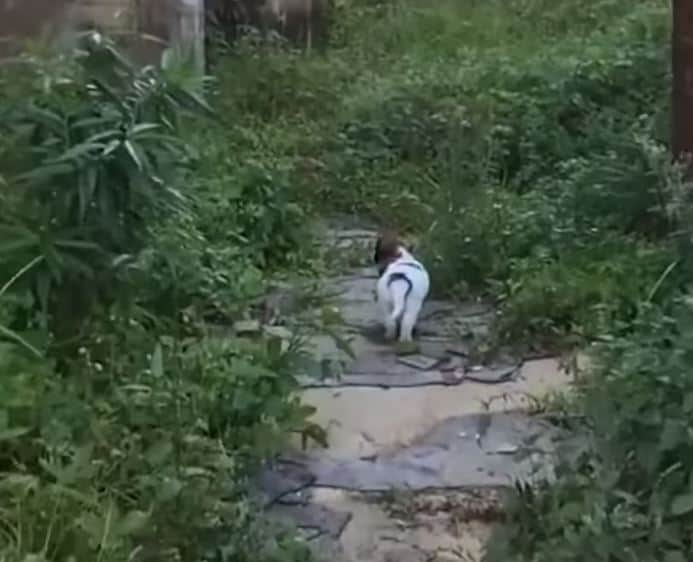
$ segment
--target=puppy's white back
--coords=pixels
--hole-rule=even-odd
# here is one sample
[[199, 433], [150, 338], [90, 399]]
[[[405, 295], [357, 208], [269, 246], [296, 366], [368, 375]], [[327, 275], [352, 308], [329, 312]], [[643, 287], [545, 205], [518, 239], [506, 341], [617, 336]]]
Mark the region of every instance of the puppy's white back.
[[389, 265], [378, 281], [378, 291], [379, 299], [381, 292], [384, 296], [389, 292], [388, 287], [390, 283], [391, 276], [396, 273], [403, 275], [411, 282], [411, 289], [408, 298], [414, 297], [422, 301], [427, 297], [430, 287], [430, 279], [428, 273], [422, 264], [418, 261], [407, 251], [403, 248], [400, 248], [400, 257]]
[[428, 273], [421, 263], [414, 259], [412, 255], [404, 249], [400, 247], [400, 257], [389, 265], [378, 281], [377, 288], [378, 299], [384, 318], [386, 337], [393, 337], [396, 323], [401, 322], [400, 333], [400, 339], [404, 341], [411, 340], [411, 334], [424, 301], [428, 295], [430, 284]]

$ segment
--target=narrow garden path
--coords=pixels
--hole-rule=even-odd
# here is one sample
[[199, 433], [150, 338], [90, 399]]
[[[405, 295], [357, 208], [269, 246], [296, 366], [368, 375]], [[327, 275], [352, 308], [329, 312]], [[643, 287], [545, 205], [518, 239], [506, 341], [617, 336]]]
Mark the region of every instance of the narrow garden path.
[[459, 304], [429, 299], [419, 324], [419, 354], [410, 356], [398, 356], [393, 345], [382, 342], [374, 300], [375, 269], [368, 266], [376, 234], [374, 230], [341, 226], [326, 228], [322, 238], [329, 251], [345, 258], [334, 261], [345, 264], [360, 255], [362, 267], [343, 267], [339, 274], [326, 283], [344, 320], [354, 359], [339, 351], [332, 337], [317, 336], [309, 340], [316, 360], [341, 358], [346, 363], [340, 376], [328, 378], [302, 376], [303, 400], [317, 409], [314, 421], [326, 428], [329, 447], [289, 450], [263, 474], [262, 484], [269, 512], [297, 524], [327, 560], [378, 562], [406, 562], [479, 560], [491, 523], [498, 514], [498, 491], [516, 481], [551, 476], [552, 460], [559, 447], [572, 443], [546, 421], [531, 415], [532, 399], [568, 387], [571, 378], [560, 369], [558, 359], [513, 360], [491, 365], [474, 365], [468, 354], [470, 343], [485, 335], [495, 311], [479, 303]]

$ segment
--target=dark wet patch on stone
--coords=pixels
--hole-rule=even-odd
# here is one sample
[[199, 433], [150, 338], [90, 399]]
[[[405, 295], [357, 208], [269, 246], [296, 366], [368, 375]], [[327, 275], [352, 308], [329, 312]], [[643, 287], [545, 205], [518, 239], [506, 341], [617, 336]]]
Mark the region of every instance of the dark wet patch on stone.
[[263, 497], [263, 503], [267, 506], [272, 504], [291, 494], [294, 494], [305, 489], [313, 483], [315, 479], [314, 475], [301, 464], [288, 461], [279, 461], [267, 467], [261, 471], [258, 480], [257, 485], [261, 492]]
[[352, 513], [337, 511], [324, 506], [315, 504], [295, 505], [276, 504], [269, 509], [268, 515], [292, 522], [298, 527], [302, 529], [316, 531], [310, 534], [308, 540], [313, 540], [322, 535], [327, 535], [334, 539], [338, 539], [351, 519]]

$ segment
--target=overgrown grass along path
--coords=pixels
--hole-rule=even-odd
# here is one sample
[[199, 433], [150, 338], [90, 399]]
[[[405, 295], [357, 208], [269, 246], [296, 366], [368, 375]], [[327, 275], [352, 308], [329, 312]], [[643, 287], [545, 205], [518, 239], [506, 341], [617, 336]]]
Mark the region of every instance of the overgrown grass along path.
[[[441, 2], [433, 6], [412, 1], [350, 4], [337, 14], [333, 41], [324, 54], [306, 55], [271, 46], [240, 45], [221, 61], [216, 71], [220, 89], [216, 102], [228, 128], [205, 142], [205, 167], [212, 176], [216, 203], [211, 219], [220, 223], [239, 206], [255, 219], [244, 226], [252, 244], [281, 241], [272, 259], [281, 262], [300, 239], [305, 215], [356, 212], [423, 239], [419, 250], [431, 266], [435, 291], [461, 297], [486, 293], [502, 302], [502, 320], [497, 327], [497, 340], [551, 347], [600, 334], [612, 321], [632, 314], [676, 256], [666, 236], [671, 224], [668, 189], [674, 176], [666, 155], [668, 104], [668, 8], [660, 2], [593, 1], [583, 5], [518, 0], [511, 2]], [[679, 280], [674, 274], [656, 288], [654, 299], [664, 298]]]

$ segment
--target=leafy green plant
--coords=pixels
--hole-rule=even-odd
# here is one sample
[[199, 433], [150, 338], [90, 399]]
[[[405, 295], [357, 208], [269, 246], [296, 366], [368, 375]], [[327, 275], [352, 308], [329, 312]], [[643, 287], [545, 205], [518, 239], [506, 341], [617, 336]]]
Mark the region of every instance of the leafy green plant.
[[[23, 348], [38, 357], [42, 356], [41, 352], [17, 332], [1, 324], [0, 325], [0, 336], [20, 344]], [[2, 300], [7, 292], [18, 279], [41, 261], [41, 256], [35, 258], [27, 264], [8, 280], [0, 289], [0, 304]]]
[[[309, 548], [290, 532], [263, 521], [247, 487], [248, 471], [267, 455], [276, 452], [291, 431], [320, 438], [320, 430], [307, 421], [313, 410], [301, 405], [295, 394], [296, 348], [286, 351], [274, 340], [213, 339], [201, 321], [208, 313], [240, 314], [264, 286], [263, 259], [252, 251], [281, 246], [282, 223], [292, 212], [276, 205], [268, 221], [257, 226], [257, 208], [239, 206], [228, 223], [234, 232], [259, 232], [252, 248], [243, 248], [238, 238], [222, 236], [223, 229], [203, 228], [214, 205], [210, 192], [177, 191], [188, 179], [194, 154], [180, 132], [194, 111], [209, 110], [202, 100], [176, 86], [170, 65], [164, 73], [151, 68], [140, 69], [125, 61], [106, 38], [90, 34], [82, 52], [59, 56], [54, 68], [43, 59], [28, 59], [18, 87], [4, 90], [1, 159], [8, 174], [0, 196], [3, 202], [0, 305], [0, 373], [3, 389], [0, 399], [0, 560], [44, 560], [207, 559], [243, 561], [309, 560]], [[15, 68], [2, 68], [2, 78], [11, 83]]]
[[602, 561], [617, 559], [651, 561], [662, 560], [671, 561], [688, 560], [693, 552], [690, 538], [692, 503], [689, 460], [692, 441], [689, 419], [693, 389], [689, 388], [691, 309], [689, 301], [675, 301], [669, 313], [656, 307], [644, 306], [634, 323], [618, 326], [608, 342], [600, 345], [593, 370], [583, 378], [579, 408], [584, 409], [591, 436], [584, 453], [575, 463], [565, 463], [556, 482], [533, 491], [527, 488], [519, 488], [508, 505], [510, 523], [492, 543], [486, 560], [540, 561], [588, 559]]
[[[193, 560], [224, 542], [200, 540], [206, 534], [214, 536], [222, 520], [236, 527], [237, 536], [227, 536], [240, 559], [256, 559], [255, 545], [243, 535], [254, 532], [257, 518], [237, 513], [239, 509], [251, 509], [243, 488], [243, 476], [249, 465], [279, 448], [287, 431], [303, 432], [312, 409], [301, 406], [294, 396], [293, 361], [272, 339], [259, 342], [213, 342], [187, 349], [168, 336], [158, 343], [152, 338], [147, 317], [124, 317], [115, 309], [102, 325], [96, 325], [89, 343], [81, 349], [68, 378], [52, 377], [50, 364], [23, 356], [17, 347], [6, 343], [0, 350], [0, 362], [5, 391], [0, 402], [1, 431], [0, 478], [4, 525], [9, 537], [2, 555], [40, 553], [47, 559], [60, 559], [69, 554], [84, 561], [98, 553], [114, 561], [142, 548], [156, 558], [169, 553]], [[267, 561], [276, 556], [267, 550]]]
[[27, 68], [34, 80], [21, 105], [10, 101], [3, 114], [2, 129], [16, 144], [9, 159], [13, 173], [8, 179], [6, 200], [10, 203], [0, 225], [3, 235], [3, 265], [10, 268], [41, 255], [41, 263], [31, 271], [27, 280], [58, 344], [79, 336], [84, 321], [99, 302], [112, 300], [116, 269], [127, 255], [136, 254], [145, 244], [148, 222], [184, 199], [174, 186], [175, 175], [185, 161], [185, 148], [175, 133], [180, 112], [203, 103], [169, 83], [152, 69], [137, 69], [124, 60], [107, 40], [94, 33], [85, 39], [85, 51], [79, 53], [61, 76], [54, 77], [47, 91], [43, 89], [46, 82], [42, 66], [29, 64]]
[[210, 239], [231, 239], [246, 247], [248, 257], [260, 267], [275, 267], [288, 265], [299, 260], [301, 251], [310, 251], [310, 246], [305, 244], [309, 232], [304, 207], [297, 201], [289, 183], [288, 172], [278, 167], [259, 162], [249, 162], [233, 168], [233, 174], [227, 167], [222, 175], [209, 180], [211, 185], [200, 186], [206, 191], [205, 196], [199, 203], [205, 207], [199, 211], [206, 221], [200, 227]]

